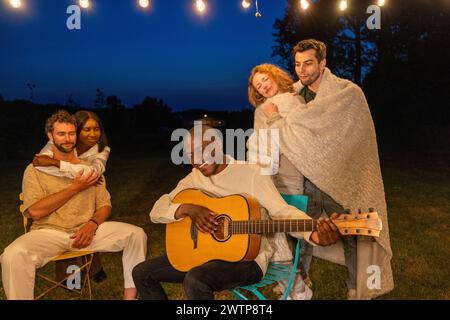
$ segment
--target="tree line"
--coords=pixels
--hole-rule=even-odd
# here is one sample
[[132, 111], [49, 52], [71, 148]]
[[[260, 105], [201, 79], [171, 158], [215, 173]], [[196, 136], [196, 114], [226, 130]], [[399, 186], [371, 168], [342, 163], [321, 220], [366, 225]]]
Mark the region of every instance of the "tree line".
[[[325, 42], [328, 46], [327, 64], [334, 73], [358, 83], [364, 90], [374, 119], [380, 150], [405, 150], [450, 152], [450, 58], [450, 7], [446, 0], [404, 0], [388, 1], [381, 11], [381, 30], [369, 30], [366, 25], [366, 8], [375, 2], [371, 0], [352, 1], [345, 14], [337, 14], [335, 0], [316, 0], [308, 11], [300, 11], [297, 0], [289, 0], [284, 17], [275, 21], [273, 56], [278, 58], [279, 64], [295, 76], [292, 49], [301, 39], [315, 38]], [[252, 108], [235, 111], [212, 112], [205, 110], [189, 110], [175, 113], [162, 99], [147, 97], [140, 103], [127, 109], [116, 95], [106, 96], [97, 88], [92, 108], [103, 120], [113, 147], [143, 152], [149, 148], [149, 141], [160, 141], [155, 148], [166, 147], [173, 129], [188, 126], [206, 113], [221, 120], [223, 128], [241, 128], [245, 130], [252, 126], [253, 112]], [[63, 109], [73, 112], [84, 108], [77, 103], [72, 95], [67, 95], [65, 105], [45, 105], [32, 103], [35, 84], [27, 84], [30, 90], [30, 100], [7, 101], [0, 95], [0, 161], [19, 158], [27, 159], [42, 147], [46, 139], [43, 130], [45, 120], [54, 110]]]
[[275, 21], [273, 56], [278, 58], [279, 64], [294, 75], [294, 63], [291, 49], [302, 39], [315, 38], [328, 44], [327, 64], [335, 74], [353, 81], [362, 87], [368, 100], [377, 130], [379, 144], [384, 148], [446, 151], [450, 151], [450, 111], [448, 107], [450, 99], [450, 45], [450, 6], [446, 0], [403, 0], [387, 1], [385, 6], [381, 8], [381, 16], [380, 29], [371, 30], [367, 28], [366, 21], [369, 16], [366, 12], [367, 7], [377, 3], [372, 0], [350, 1], [348, 10], [339, 14], [334, 0], [316, 0], [307, 12], [300, 9], [297, 0], [288, 0], [288, 4], [283, 18]]

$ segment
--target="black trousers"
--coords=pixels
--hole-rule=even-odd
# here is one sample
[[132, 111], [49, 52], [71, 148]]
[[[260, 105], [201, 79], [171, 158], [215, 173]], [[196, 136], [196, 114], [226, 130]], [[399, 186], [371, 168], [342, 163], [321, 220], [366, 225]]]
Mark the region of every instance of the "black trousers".
[[160, 257], [143, 262], [134, 267], [132, 273], [134, 282], [140, 298], [144, 300], [166, 300], [167, 296], [160, 283], [162, 282], [177, 283], [183, 283], [184, 289], [188, 300], [214, 300], [214, 292], [252, 284], [259, 282], [263, 276], [262, 270], [255, 261], [237, 262], [212, 261], [192, 269], [188, 272], [181, 272], [172, 267], [166, 255]]

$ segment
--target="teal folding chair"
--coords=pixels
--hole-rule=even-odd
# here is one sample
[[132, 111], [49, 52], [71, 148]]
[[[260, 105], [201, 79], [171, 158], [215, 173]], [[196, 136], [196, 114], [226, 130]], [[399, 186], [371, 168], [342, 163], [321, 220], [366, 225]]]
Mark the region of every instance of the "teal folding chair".
[[[273, 262], [269, 263], [267, 271], [263, 278], [257, 283], [250, 285], [238, 287], [230, 290], [237, 300], [250, 300], [244, 294], [245, 291], [250, 292], [256, 296], [260, 300], [266, 300], [266, 297], [258, 289], [279, 281], [289, 279], [288, 284], [283, 299], [286, 300], [289, 295], [297, 269], [299, 259], [300, 245], [300, 238], [297, 241], [294, 261], [292, 265], [284, 265]], [[286, 195], [282, 194], [283, 199], [289, 204], [296, 207], [306, 213], [308, 200], [307, 196], [301, 195]]]

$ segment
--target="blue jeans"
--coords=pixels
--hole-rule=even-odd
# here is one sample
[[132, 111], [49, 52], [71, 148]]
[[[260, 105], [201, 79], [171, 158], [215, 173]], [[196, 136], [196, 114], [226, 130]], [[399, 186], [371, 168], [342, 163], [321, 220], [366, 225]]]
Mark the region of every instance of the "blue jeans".
[[[335, 212], [340, 214], [345, 212], [344, 208], [338, 204], [329, 196], [323, 192], [307, 179], [305, 177], [304, 194], [308, 196], [308, 208], [306, 213], [312, 218], [317, 219], [321, 216], [323, 210], [329, 215]], [[343, 236], [342, 239], [344, 247], [345, 262], [348, 272], [346, 281], [348, 289], [356, 289], [356, 283], [357, 243], [356, 236]], [[312, 258], [313, 246], [302, 239], [300, 254], [300, 263], [302, 274], [305, 278], [308, 275]]]
[[172, 267], [166, 255], [143, 262], [135, 266], [132, 272], [134, 282], [141, 299], [146, 300], [166, 300], [167, 296], [159, 282], [182, 283], [188, 300], [214, 300], [214, 292], [252, 284], [259, 282], [263, 276], [262, 270], [255, 261], [232, 262], [218, 261], [212, 261], [194, 268], [187, 272], [181, 272]]

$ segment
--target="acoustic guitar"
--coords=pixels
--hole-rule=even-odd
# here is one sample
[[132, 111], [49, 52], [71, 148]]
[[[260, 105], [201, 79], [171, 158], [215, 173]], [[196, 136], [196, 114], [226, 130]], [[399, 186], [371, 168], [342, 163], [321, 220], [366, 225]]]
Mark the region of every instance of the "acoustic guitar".
[[[195, 267], [213, 260], [219, 260], [233, 262], [254, 260], [259, 253], [262, 234], [284, 232], [304, 232], [315, 231], [316, 221], [312, 219], [261, 220], [261, 207], [255, 199], [246, 195], [232, 195], [224, 197], [212, 197], [196, 189], [186, 189], [177, 194], [172, 201], [173, 203], [192, 204], [203, 206], [216, 213], [215, 219], [218, 223], [217, 230], [212, 234], [200, 232], [195, 224], [189, 217], [166, 225], [166, 251], [171, 265], [179, 271], [186, 272]], [[367, 213], [355, 213], [343, 214], [337, 219], [333, 220], [341, 235], [356, 235], [378, 237], [383, 225], [376, 212], [371, 211]]]

